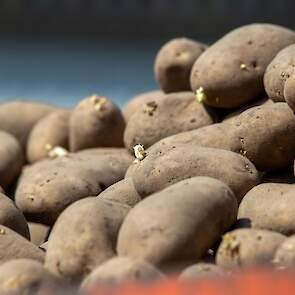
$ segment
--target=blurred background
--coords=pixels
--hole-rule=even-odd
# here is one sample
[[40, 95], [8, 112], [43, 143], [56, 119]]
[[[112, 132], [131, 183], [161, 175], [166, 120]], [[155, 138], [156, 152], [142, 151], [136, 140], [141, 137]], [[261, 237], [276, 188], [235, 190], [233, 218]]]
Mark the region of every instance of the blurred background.
[[176, 36], [188, 36], [204, 42], [210, 43], [237, 26], [254, 22], [269, 22], [295, 28], [295, 20], [293, 16], [294, 0], [0, 0], [0, 100], [25, 99], [43, 101], [66, 106], [73, 105], [85, 96], [95, 93], [107, 96], [121, 106], [135, 94], [157, 88], [153, 75], [153, 64], [155, 55], [163, 43]]

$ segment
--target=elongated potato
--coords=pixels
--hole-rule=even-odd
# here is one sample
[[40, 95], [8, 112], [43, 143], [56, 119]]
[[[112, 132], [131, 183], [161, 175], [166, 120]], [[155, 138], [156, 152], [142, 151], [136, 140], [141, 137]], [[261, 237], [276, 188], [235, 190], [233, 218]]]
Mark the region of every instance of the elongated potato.
[[201, 104], [197, 102], [192, 92], [179, 92], [166, 95], [157, 100], [151, 101], [143, 105], [142, 109], [136, 111], [129, 120], [124, 135], [124, 139], [125, 147], [132, 152], [133, 148], [136, 144], [141, 144], [146, 148], [163, 138], [181, 132], [199, 128], [208, 125], [213, 124], [215, 120], [213, 111], [206, 108]]
[[215, 264], [201, 262], [196, 264], [192, 265], [187, 268], [180, 274], [179, 279], [181, 281], [201, 279], [212, 277], [226, 276], [226, 271], [224, 270], [220, 267]]
[[100, 265], [91, 272], [83, 281], [81, 286], [81, 290], [87, 291], [92, 289], [96, 286], [103, 284], [112, 286], [115, 284], [124, 283], [139, 282], [146, 283], [164, 278], [164, 275], [154, 266], [146, 261], [129, 257], [116, 257], [111, 259]]
[[98, 198], [100, 198], [125, 204], [131, 207], [134, 207], [137, 203], [141, 201], [141, 197], [140, 196], [137, 192], [134, 186], [133, 180], [130, 178], [126, 178], [112, 185], [98, 195]]
[[60, 110], [51, 113], [42, 119], [35, 125], [30, 134], [28, 139], [27, 148], [27, 158], [30, 163], [32, 163], [42, 159], [48, 157], [48, 152], [54, 147], [59, 146], [68, 149], [68, 130], [70, 111], [68, 110]]
[[29, 222], [28, 224], [30, 233], [30, 239], [33, 244], [37, 246], [39, 246], [46, 242], [49, 234], [50, 229], [48, 226], [38, 223]]
[[190, 75], [193, 65], [199, 56], [205, 51], [207, 47], [205, 44], [186, 38], [175, 38], [166, 43], [159, 51], [156, 57], [154, 65], [154, 69], [155, 77], [159, 85], [164, 92], [168, 93], [175, 92], [186, 91], [190, 90]]
[[9, 188], [21, 172], [22, 166], [24, 163], [24, 158], [22, 149], [18, 141], [10, 134], [4, 131], [0, 131], [0, 184], [5, 190], [9, 189]]
[[46, 270], [41, 263], [30, 259], [14, 259], [0, 265], [0, 293], [4, 295], [31, 294], [44, 294], [40, 292], [42, 289], [45, 293], [49, 288], [52, 291], [57, 289], [61, 284], [61, 282]]
[[229, 185], [235, 194], [239, 203], [245, 194], [254, 186], [258, 184], [260, 180], [258, 172], [252, 163], [244, 157], [238, 154], [229, 151], [209, 148], [196, 147], [190, 144], [174, 144], [176, 145], [155, 146], [148, 150], [147, 155], [143, 160], [138, 163], [133, 163], [127, 171], [126, 176], [132, 178], [136, 189], [141, 196], [145, 197], [166, 187], [182, 180], [196, 176], [207, 176], [219, 179]]
[[28, 136], [30, 132], [33, 127], [40, 119], [44, 117], [51, 112], [58, 109], [55, 107], [40, 103], [25, 101], [13, 101], [0, 104], [0, 129], [12, 134], [18, 139], [22, 147], [25, 148]]
[[157, 100], [166, 95], [160, 90], [155, 90], [153, 91], [145, 92], [135, 96], [136, 97], [131, 98], [124, 107], [123, 110], [123, 115], [126, 122], [128, 122], [131, 117], [135, 112], [143, 107], [143, 105], [151, 101]]
[[246, 194], [240, 205], [238, 215], [238, 219], [242, 221], [248, 227], [259, 229], [266, 229], [278, 232], [287, 235], [291, 235], [295, 233], [295, 221], [293, 217], [295, 208], [295, 184], [264, 183], [255, 187]]
[[131, 207], [117, 203], [95, 198], [85, 198], [87, 199], [77, 201], [65, 210], [60, 216], [54, 226], [49, 238], [46, 255], [45, 265], [50, 271], [58, 276], [74, 280], [79, 279], [91, 272], [94, 268], [115, 255], [115, 249], [118, 232], [122, 222]]
[[274, 232], [266, 230], [250, 229], [237, 229], [224, 235], [221, 243], [218, 249], [216, 257], [217, 266], [218, 265], [224, 268], [248, 267], [252, 266], [271, 265], [276, 251], [286, 238], [284, 235]]
[[264, 91], [263, 82], [263, 76], [266, 68], [271, 61], [280, 50], [295, 42], [295, 32], [276, 25], [266, 24], [251, 24], [235, 29], [227, 34], [211, 46], [197, 59], [192, 69], [191, 76], [191, 87], [194, 92], [198, 90], [198, 93], [205, 104], [216, 107], [223, 108], [229, 108], [238, 107], [262, 95]]
[[295, 268], [295, 235], [293, 235], [288, 238], [284, 240], [284, 241], [278, 248], [275, 254], [275, 256], [273, 262], [276, 267], [281, 268]]
[[25, 169], [19, 181], [16, 192], [15, 197], [16, 204], [24, 213], [30, 221], [41, 223], [48, 225], [52, 225], [60, 213], [69, 205], [77, 200], [87, 197], [97, 195], [103, 190], [114, 183], [124, 178], [125, 172], [134, 159], [123, 149], [93, 149], [59, 158], [40, 161]]
[[123, 223], [119, 233], [117, 249], [119, 255], [132, 257], [146, 260], [155, 265], [161, 266], [166, 263], [177, 260], [190, 259], [200, 259], [206, 252], [218, 239], [227, 228], [236, 220], [237, 206], [237, 202], [235, 197], [230, 188], [219, 180], [207, 177], [195, 177], [175, 184], [145, 199], [132, 208]]
[[125, 126], [125, 122], [122, 114], [119, 108], [106, 98], [101, 96], [93, 95], [93, 96], [86, 98], [80, 102], [72, 112], [70, 117], [69, 130], [69, 140], [70, 150], [74, 152], [80, 150], [98, 147], [119, 147], [123, 146], [123, 134]]
[[36, 246], [20, 235], [7, 227], [0, 225], [0, 264], [13, 259], [24, 258], [33, 259], [43, 263], [44, 260], [44, 252]]

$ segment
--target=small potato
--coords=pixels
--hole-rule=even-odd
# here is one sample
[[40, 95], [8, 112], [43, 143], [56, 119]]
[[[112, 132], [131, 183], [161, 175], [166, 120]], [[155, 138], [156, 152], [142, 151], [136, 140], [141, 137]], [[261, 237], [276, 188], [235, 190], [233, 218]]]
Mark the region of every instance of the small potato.
[[194, 63], [197, 59], [206, 49], [208, 45], [186, 38], [175, 38], [164, 44], [158, 53], [156, 57], [154, 65], [154, 69], [155, 77], [160, 87], [165, 93], [185, 91], [191, 90], [190, 85], [190, 74]]
[[216, 257], [216, 264], [224, 268], [230, 268], [245, 267], [266, 265], [271, 266], [275, 253], [278, 248], [284, 241], [287, 238], [281, 234], [272, 231], [253, 229], [237, 229], [224, 235], [221, 243], [218, 249]]
[[141, 201], [141, 197], [140, 196], [137, 192], [134, 186], [133, 180], [130, 178], [126, 178], [116, 183], [115, 183], [99, 194], [98, 197], [103, 199], [117, 202], [133, 207], [139, 202]]
[[44, 117], [48, 114], [58, 109], [58, 108], [44, 104], [40, 103], [25, 101], [13, 101], [9, 102], [0, 104], [0, 129], [12, 134], [17, 138], [23, 148], [26, 148], [27, 139], [32, 128], [40, 119]]
[[114, 183], [124, 178], [126, 170], [134, 159], [123, 149], [91, 149], [75, 154], [70, 154], [64, 157], [40, 161], [25, 169], [20, 179], [16, 190], [15, 197], [16, 204], [24, 213], [30, 221], [41, 223], [48, 225], [52, 225], [60, 213], [69, 205], [77, 200], [87, 197], [97, 195], [103, 190]]
[[217, 277], [226, 275], [226, 271], [224, 270], [220, 267], [214, 264], [208, 263], [203, 263], [202, 262], [192, 265], [187, 268], [180, 274], [179, 279], [181, 281], [201, 279], [213, 277]]
[[284, 241], [278, 248], [275, 255], [273, 262], [275, 266], [282, 269], [287, 268], [295, 268], [295, 235], [292, 235], [292, 236], [284, 240]]
[[92, 289], [96, 286], [103, 284], [113, 286], [114, 284], [139, 282], [144, 283], [152, 282], [153, 281], [163, 279], [164, 275], [153, 265], [145, 261], [139, 259], [135, 259], [130, 257], [116, 257], [107, 261], [100, 265], [91, 272], [84, 280], [81, 285], [81, 290], [87, 291]]
[[68, 130], [70, 111], [68, 110], [60, 110], [51, 113], [42, 119], [35, 125], [30, 134], [28, 139], [27, 146], [27, 158], [29, 163], [33, 163], [37, 161], [47, 157], [50, 150], [55, 147], [58, 146], [68, 149]]
[[140, 94], [130, 99], [127, 103], [123, 109], [123, 115], [126, 122], [128, 122], [131, 117], [137, 110], [142, 108], [145, 103], [152, 101], [157, 100], [164, 96], [165, 94], [160, 90], [153, 90], [155, 91], [151, 91]]
[[13, 259], [26, 258], [36, 260], [43, 263], [44, 259], [44, 252], [36, 246], [20, 235], [7, 227], [0, 225], [0, 264]]
[[268, 24], [251, 24], [235, 29], [227, 34], [211, 46], [197, 59], [192, 69], [190, 78], [191, 84], [191, 89], [199, 95], [205, 104], [215, 107], [222, 108], [231, 108], [238, 107], [255, 99], [264, 93], [263, 78], [266, 68], [271, 61], [280, 50], [291, 44], [295, 43], [295, 33], [292, 31], [280, 26]]
[[[6, 190], [10, 188], [10, 187], [21, 172], [22, 166], [24, 163], [24, 158], [22, 149], [18, 141], [10, 134], [4, 131], [0, 131], [0, 185]], [[0, 120], [1, 122], [1, 117]]]
[[33, 244], [37, 246], [39, 246], [43, 244], [47, 240], [49, 233], [50, 229], [48, 226], [38, 223], [29, 222], [28, 224], [30, 232], [31, 239], [30, 239]]
[[45, 264], [47, 269], [58, 276], [72, 280], [81, 279], [99, 265], [114, 256], [118, 232], [122, 222], [131, 207], [119, 203], [95, 198], [87, 198], [78, 201], [67, 208], [60, 216], [54, 226], [49, 238], [46, 255], [46, 259]]
[[4, 295], [11, 295], [26, 294], [30, 295], [39, 294], [45, 294], [46, 290], [50, 289], [52, 291], [62, 284], [57, 279], [45, 269], [42, 264], [36, 261], [29, 259], [14, 259], [0, 265], [0, 293]]
[[237, 208], [238, 208], [236, 199], [230, 188], [227, 185], [216, 179], [207, 177], [194, 177], [180, 182], [150, 196], [142, 201], [132, 208], [123, 223], [119, 233], [117, 248], [119, 256], [128, 256], [145, 260], [155, 265], [160, 266], [171, 262], [187, 260], [196, 260], [202, 257], [206, 252], [233, 223], [236, 219]]
[[126, 176], [132, 178], [136, 189], [141, 197], [145, 197], [179, 181], [196, 176], [207, 176], [219, 179], [227, 184], [234, 192], [239, 203], [245, 194], [253, 187], [258, 184], [260, 180], [258, 172], [252, 163], [246, 158], [238, 154], [229, 151], [218, 149], [197, 147], [190, 144], [176, 144], [174, 145], [164, 145], [160, 146], [156, 145], [149, 149], [145, 158], [138, 163], [133, 163], [127, 171]]
[[157, 100], [151, 101], [143, 105], [141, 109], [137, 110], [129, 120], [126, 127], [124, 135], [124, 140], [125, 146], [129, 151], [133, 152], [133, 147], [137, 144], [141, 144], [146, 148], [147, 148], [161, 139], [171, 135], [213, 124], [215, 120], [213, 111], [197, 102], [193, 93], [191, 92], [179, 92], [166, 95]]
[[246, 194], [240, 205], [238, 215], [239, 223], [244, 222], [245, 226], [260, 229], [266, 229], [278, 232], [285, 235], [291, 235], [295, 233], [295, 221], [294, 217], [295, 203], [295, 184], [275, 183], [264, 183], [255, 187]]
[[70, 151], [74, 152], [77, 151], [89, 148], [100, 147], [123, 147], [123, 134], [125, 127], [125, 122], [122, 114], [119, 108], [106, 98], [101, 96], [93, 95], [93, 96], [86, 98], [80, 102], [72, 112], [70, 117], [69, 130], [69, 139]]

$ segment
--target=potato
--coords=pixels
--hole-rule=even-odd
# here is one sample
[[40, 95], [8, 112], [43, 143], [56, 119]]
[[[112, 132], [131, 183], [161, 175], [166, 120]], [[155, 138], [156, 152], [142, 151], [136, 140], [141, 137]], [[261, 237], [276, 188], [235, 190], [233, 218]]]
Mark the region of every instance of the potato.
[[129, 120], [125, 129], [124, 138], [125, 147], [133, 153], [133, 147], [137, 144], [141, 144], [146, 148], [163, 138], [181, 132], [199, 128], [208, 125], [213, 124], [215, 120], [213, 113], [213, 111], [206, 108], [201, 104], [197, 102], [192, 92], [179, 92], [166, 95], [157, 100], [151, 101], [143, 105], [142, 109], [137, 110]]
[[295, 246], [295, 235], [292, 235], [281, 243], [276, 252], [275, 255], [273, 262], [276, 267], [281, 268], [294, 268], [295, 266], [295, 250], [294, 252]]
[[191, 90], [190, 85], [190, 73], [194, 63], [197, 59], [206, 49], [208, 45], [186, 38], [175, 38], [166, 43], [159, 51], [156, 57], [154, 65], [154, 71], [155, 77], [160, 87], [165, 93], [185, 91]]
[[238, 154], [229, 151], [218, 149], [196, 147], [190, 144], [176, 144], [172, 145], [155, 146], [148, 150], [147, 155], [143, 160], [138, 163], [133, 163], [127, 171], [126, 176], [132, 178], [136, 189], [141, 197], [145, 197], [166, 187], [182, 180], [196, 176], [207, 176], [219, 179], [229, 185], [235, 194], [239, 203], [245, 194], [254, 186], [258, 184], [260, 179], [258, 172], [252, 163], [244, 157]]
[[126, 122], [128, 122], [131, 117], [138, 109], [142, 109], [142, 107], [144, 104], [149, 102], [155, 100], [159, 99], [165, 95], [161, 90], [155, 90], [153, 91], [145, 92], [135, 96], [136, 97], [131, 98], [124, 107], [123, 110], [123, 115]]
[[100, 265], [91, 272], [83, 281], [81, 286], [81, 290], [87, 291], [92, 289], [96, 286], [104, 284], [112, 286], [115, 284], [136, 282], [140, 282], [145, 283], [165, 278], [164, 275], [155, 267], [151, 264], [145, 261], [139, 259], [135, 259], [130, 257], [116, 257], [107, 261]]
[[13, 201], [6, 196], [4, 194], [0, 193], [0, 224], [7, 227], [28, 239], [30, 239], [30, 234], [27, 222], [24, 216], [20, 210], [14, 205]]
[[0, 265], [0, 293], [4, 295], [31, 294], [41, 294], [42, 289], [45, 295], [45, 289], [49, 289], [52, 291], [62, 284], [51, 274], [44, 268], [42, 264], [36, 261], [29, 259], [14, 259]]
[[192, 265], [187, 268], [180, 274], [179, 279], [181, 281], [201, 279], [212, 277], [217, 277], [226, 275], [226, 272], [220, 267], [214, 264], [201, 262], [196, 264]]
[[294, 218], [295, 202], [294, 196], [295, 184], [264, 183], [255, 187], [246, 194], [239, 208], [238, 217], [247, 227], [251, 227], [259, 229], [266, 229], [278, 232], [285, 235], [291, 235], [295, 233], [295, 222]]
[[18, 139], [22, 147], [25, 148], [28, 136], [30, 132], [33, 127], [40, 119], [44, 117], [51, 112], [58, 109], [55, 107], [40, 103], [24, 101], [13, 101], [0, 104], [0, 129], [12, 134]]
[[28, 139], [27, 146], [27, 158], [30, 163], [33, 163], [44, 158], [48, 157], [48, 152], [54, 147], [59, 146], [68, 149], [68, 130], [70, 111], [68, 110], [60, 110], [51, 113], [42, 119], [35, 125], [30, 134]]
[[294, 113], [295, 111], [295, 77], [293, 74], [285, 83], [284, 92], [284, 96], [286, 101], [288, 105], [292, 110]]
[[133, 207], [139, 202], [141, 201], [141, 197], [140, 196], [137, 192], [134, 186], [133, 180], [130, 178], [126, 178], [116, 183], [115, 183], [99, 194], [98, 197], [103, 199], [117, 202], [128, 205], [128, 206]]
[[255, 229], [237, 229], [224, 235], [221, 243], [218, 249], [216, 257], [216, 264], [224, 268], [230, 268], [245, 267], [266, 265], [270, 266], [274, 257], [276, 251], [280, 245], [287, 238], [283, 235], [272, 231]]
[[120, 109], [109, 100], [104, 97], [93, 95], [93, 96], [86, 98], [80, 102], [72, 112], [70, 117], [69, 130], [69, 140], [70, 150], [74, 152], [80, 150], [97, 147], [119, 147], [123, 146], [123, 134], [125, 127], [125, 122], [120, 110]]
[[28, 223], [31, 239], [31, 241], [34, 245], [39, 246], [43, 244], [47, 239], [49, 234], [50, 228], [47, 226], [43, 224], [30, 222]]
[[[10, 187], [21, 172], [22, 166], [24, 162], [24, 158], [22, 149], [18, 141], [10, 134], [0, 130], [0, 185], [6, 190], [10, 188]], [[0, 112], [1, 114], [1, 109]], [[1, 122], [1, 117], [0, 120]]]
[[12, 259], [25, 258], [33, 259], [43, 263], [44, 260], [44, 255], [43, 251], [23, 237], [14, 231], [5, 226], [0, 225], [0, 264], [1, 264]]
[[219, 180], [207, 177], [196, 177], [184, 180], [148, 197], [132, 208], [123, 223], [119, 233], [117, 248], [119, 256], [128, 256], [145, 260], [155, 265], [160, 266], [174, 261], [191, 260], [196, 260], [202, 257], [206, 252], [218, 239], [227, 228], [236, 220], [237, 208], [238, 208], [236, 199], [230, 188]]
[[118, 232], [122, 222], [131, 207], [114, 202], [95, 198], [87, 198], [78, 201], [67, 208], [60, 216], [54, 226], [49, 238], [46, 256], [45, 265], [50, 271], [58, 276], [73, 280], [80, 279], [102, 263], [115, 255], [115, 249]]
[[268, 24], [251, 24], [235, 29], [227, 34], [207, 49], [196, 61], [193, 66], [190, 79], [191, 83], [191, 89], [202, 99], [205, 104], [220, 108], [231, 108], [238, 107], [257, 98], [264, 93], [263, 76], [267, 66], [280, 50], [289, 45], [295, 43], [295, 33], [292, 31], [280, 26]]
[[16, 190], [15, 197], [16, 204], [24, 213], [30, 221], [41, 223], [48, 225], [52, 225], [60, 213], [69, 205], [77, 200], [87, 197], [97, 195], [103, 190], [114, 183], [124, 178], [125, 173], [133, 159], [124, 149], [94, 149], [75, 154], [70, 154], [65, 157], [40, 161], [25, 169], [20, 179]]

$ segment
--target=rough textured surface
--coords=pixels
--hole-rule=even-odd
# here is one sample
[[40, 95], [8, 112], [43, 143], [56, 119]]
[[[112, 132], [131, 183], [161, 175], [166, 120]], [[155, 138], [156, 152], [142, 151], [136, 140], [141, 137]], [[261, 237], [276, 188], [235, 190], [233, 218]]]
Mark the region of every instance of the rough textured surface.
[[181, 281], [189, 280], [193, 280], [211, 277], [217, 277], [226, 275], [226, 271], [224, 270], [220, 267], [214, 264], [208, 263], [203, 263], [201, 262], [196, 264], [192, 265], [187, 268], [180, 274], [179, 279]]

